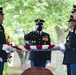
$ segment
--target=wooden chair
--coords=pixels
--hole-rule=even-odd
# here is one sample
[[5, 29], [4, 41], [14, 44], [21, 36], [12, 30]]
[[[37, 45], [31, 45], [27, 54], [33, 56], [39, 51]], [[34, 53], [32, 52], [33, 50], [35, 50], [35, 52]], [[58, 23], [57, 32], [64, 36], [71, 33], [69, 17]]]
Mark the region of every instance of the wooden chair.
[[54, 75], [51, 71], [45, 68], [41, 67], [36, 67], [32, 68], [29, 68], [24, 71], [21, 75]]

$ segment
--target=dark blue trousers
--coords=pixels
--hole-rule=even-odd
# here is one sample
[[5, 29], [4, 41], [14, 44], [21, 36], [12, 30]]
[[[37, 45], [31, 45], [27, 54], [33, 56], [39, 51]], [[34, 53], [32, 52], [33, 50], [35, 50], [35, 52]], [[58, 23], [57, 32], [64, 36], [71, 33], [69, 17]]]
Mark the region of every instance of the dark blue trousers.
[[72, 73], [72, 75], [76, 75], [76, 64], [70, 64], [71, 69]]
[[31, 61], [31, 67], [39, 66], [40, 67], [45, 67], [46, 65], [46, 61]]
[[4, 63], [5, 62], [0, 62], [0, 75], [3, 75]]
[[67, 75], [71, 75], [71, 69], [70, 64], [67, 64]]

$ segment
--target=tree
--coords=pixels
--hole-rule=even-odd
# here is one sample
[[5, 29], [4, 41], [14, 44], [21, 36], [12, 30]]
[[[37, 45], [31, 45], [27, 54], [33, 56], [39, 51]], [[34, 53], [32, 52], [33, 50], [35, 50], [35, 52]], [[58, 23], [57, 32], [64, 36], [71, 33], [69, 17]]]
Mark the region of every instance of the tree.
[[[16, 45], [25, 45], [25, 42], [23, 42], [24, 40], [23, 35], [24, 37], [24, 32], [27, 33], [33, 29], [34, 24], [34, 20], [38, 18], [44, 19], [45, 21], [44, 26], [44, 28], [45, 26], [44, 31], [47, 31], [50, 35], [52, 40], [52, 44], [53, 43], [55, 44], [59, 42], [63, 42], [65, 41], [65, 37], [67, 34], [68, 33], [64, 31], [68, 28], [67, 23], [68, 20], [72, 10], [73, 4], [75, 4], [76, 2], [75, 0], [62, 0], [64, 1], [60, 0], [0, 0], [0, 5], [4, 7], [5, 18], [4, 23], [5, 28], [7, 33], [11, 36], [13, 43], [14, 41]], [[25, 55], [27, 54], [23, 52], [18, 52], [18, 53], [21, 59], [22, 57], [22, 55]], [[23, 62], [25, 61], [21, 60], [23, 64]], [[63, 37], [63, 41], [62, 39]], [[23, 56], [24, 57], [26, 56]]]

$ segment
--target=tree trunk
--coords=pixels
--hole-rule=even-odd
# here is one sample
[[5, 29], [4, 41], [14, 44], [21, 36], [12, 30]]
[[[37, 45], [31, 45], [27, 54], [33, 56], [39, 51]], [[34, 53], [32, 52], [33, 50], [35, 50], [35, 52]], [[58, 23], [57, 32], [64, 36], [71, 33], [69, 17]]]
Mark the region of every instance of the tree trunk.
[[[63, 58], [64, 54], [59, 51], [57, 51], [57, 57], [56, 68], [55, 75], [64, 75], [64, 70], [65, 66], [62, 65], [63, 61]], [[57, 25], [56, 28], [55, 28], [57, 33], [58, 43], [64, 43], [65, 41], [64, 30], [60, 29]]]
[[64, 43], [65, 41], [64, 30], [60, 29], [57, 25], [55, 28], [57, 33], [58, 43]]
[[29, 52], [27, 51], [25, 52], [21, 51], [19, 52], [18, 50], [18, 55], [19, 55], [21, 62], [21, 67], [23, 72], [27, 67], [26, 66], [28, 62], [28, 60]]

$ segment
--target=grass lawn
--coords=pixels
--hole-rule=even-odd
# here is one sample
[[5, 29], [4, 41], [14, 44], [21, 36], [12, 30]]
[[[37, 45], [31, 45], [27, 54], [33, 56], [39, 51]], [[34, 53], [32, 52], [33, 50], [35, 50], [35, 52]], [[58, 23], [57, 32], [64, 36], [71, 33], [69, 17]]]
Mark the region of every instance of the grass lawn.
[[20, 75], [22, 73], [22, 69], [21, 71], [20, 67], [8, 67], [5, 71], [4, 69], [3, 75]]
[[[22, 73], [21, 67], [9, 67], [5, 69], [3, 73], [3, 75], [21, 75]], [[51, 72], [56, 75], [55, 72], [56, 71], [52, 68], [50, 69], [54, 72]], [[66, 72], [64, 72], [60, 75], [66, 75]], [[48, 67], [48, 69], [49, 69], [49, 68]]]

